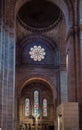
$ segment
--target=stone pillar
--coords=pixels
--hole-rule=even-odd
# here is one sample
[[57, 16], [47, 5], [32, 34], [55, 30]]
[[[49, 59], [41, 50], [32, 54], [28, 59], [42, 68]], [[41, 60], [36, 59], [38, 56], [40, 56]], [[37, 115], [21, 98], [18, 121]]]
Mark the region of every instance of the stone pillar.
[[82, 90], [81, 85], [82, 87], [81, 80], [82, 80], [81, 77], [81, 60], [82, 56], [81, 58], [80, 45], [80, 31], [79, 26], [75, 26], [74, 31], [75, 29], [75, 60], [76, 74], [76, 80], [77, 94], [77, 101], [80, 103], [82, 103], [82, 100], [81, 95], [82, 97], [81, 90]]
[[80, 60], [81, 62], [80, 49], [80, 37], [79, 33], [80, 35], [79, 22], [79, 2], [81, 1], [75, 0], [73, 4], [74, 10], [74, 14], [72, 17], [70, 14], [70, 18], [73, 17], [72, 19], [73, 21], [72, 20], [72, 25], [70, 25], [69, 30], [67, 36], [67, 46], [68, 62], [68, 93], [69, 101], [76, 101], [80, 102], [82, 101], [81, 98], [81, 94], [82, 96], [81, 91], [81, 64]]
[[80, 89], [81, 95], [81, 99], [79, 107], [79, 117], [80, 123], [79, 121], [80, 129], [81, 130], [82, 130], [82, 115], [81, 117], [82, 113], [82, 0], [80, 0], [79, 4], [79, 8], [80, 18], [80, 26], [79, 24], [80, 30], [80, 43], [79, 41], [80, 45], [80, 55], [81, 67], [80, 72], [81, 70], [81, 91]]
[[68, 97], [67, 86], [67, 72], [63, 70], [61, 71], [60, 72], [60, 84], [61, 98], [61, 104], [63, 102], [67, 102], [68, 101]]
[[[81, 61], [81, 70], [80, 70], [81, 71], [81, 77], [82, 77], [82, 24], [80, 25], [80, 61]], [[82, 89], [81, 89], [81, 103], [82, 103]], [[81, 80], [81, 84], [82, 84], [82, 80]], [[82, 79], [82, 78], [81, 78]]]
[[81, 70], [80, 72], [81, 67], [80, 64], [81, 66], [80, 61], [80, 46], [79, 42], [80, 44], [79, 37], [79, 27], [78, 27], [74, 26], [76, 27], [70, 28], [69, 34], [68, 32], [67, 42], [67, 46], [68, 62], [68, 69], [67, 67], [68, 73], [68, 97], [69, 101], [73, 101], [77, 102], [76, 101], [80, 102], [81, 100]]
[[[80, 0], [80, 2], [79, 2], [80, 24], [79, 27], [80, 27], [80, 61], [81, 61], [81, 68], [80, 71], [81, 71], [81, 79], [82, 79], [82, 0]], [[81, 104], [82, 104], [82, 89], [81, 89]], [[82, 86], [82, 80], [81, 80], [81, 86]], [[82, 87], [81, 88], [82, 88]]]
[[77, 100], [77, 95], [76, 80], [76, 72], [75, 63], [76, 65], [75, 60], [75, 44], [74, 35], [74, 31], [71, 27], [70, 29], [67, 37], [67, 51], [68, 59], [68, 63], [67, 68], [68, 66], [67, 71], [67, 79], [68, 93], [68, 101], [69, 101], [73, 102]]
[[80, 24], [82, 24], [82, 0], [80, 0], [79, 4], [79, 8], [80, 16]]
[[[80, 69], [81, 73], [81, 80], [82, 78], [82, 23], [80, 25], [80, 55], [81, 53], [80, 57], [81, 65], [81, 71]], [[82, 113], [82, 86], [81, 88], [81, 92], [80, 90], [81, 94], [81, 98], [80, 105], [79, 111], [80, 109], [80, 115], [79, 113], [80, 119], [80, 130], [82, 130], [82, 115], [81, 117]], [[82, 84], [82, 79], [81, 81], [81, 86]], [[82, 20], [80, 21], [82, 22]], [[82, 4], [81, 3], [81, 5], [82, 5]], [[81, 13], [82, 13], [82, 12], [81, 11]], [[82, 18], [82, 17], [81, 16], [81, 18]]]
[[1, 127], [1, 123], [2, 113], [1, 115], [2, 111], [2, 84], [1, 86], [2, 82], [2, 72], [1, 74], [2, 70], [1, 72], [2, 68], [1, 66], [3, 65], [1, 65], [2, 63], [2, 36], [3, 32], [1, 31], [3, 31], [2, 26], [2, 9], [1, 11], [2, 7], [1, 9], [2, 5], [2, 0], [0, 0], [0, 129]]
[[56, 87], [57, 95], [57, 99], [56, 103], [58, 103], [56, 105], [58, 106], [61, 102], [61, 97], [60, 84], [60, 73], [58, 69], [56, 72]]
[[[15, 17], [12, 17], [14, 13], [12, 12], [14, 4], [13, 5], [12, 0], [11, 1], [9, 0], [1, 0], [0, 2], [3, 2], [0, 4], [1, 6], [1, 13], [0, 17], [1, 21], [0, 26], [0, 91], [1, 89], [0, 94], [0, 118], [1, 116], [0, 121], [0, 126], [2, 130], [14, 130], [14, 107], [15, 101], [14, 103], [15, 91], [15, 33], [13, 19]], [[11, 20], [12, 18], [12, 22]]]
[[62, 103], [57, 109], [57, 126], [56, 130], [79, 130], [79, 110], [78, 103], [70, 102], [68, 103]]

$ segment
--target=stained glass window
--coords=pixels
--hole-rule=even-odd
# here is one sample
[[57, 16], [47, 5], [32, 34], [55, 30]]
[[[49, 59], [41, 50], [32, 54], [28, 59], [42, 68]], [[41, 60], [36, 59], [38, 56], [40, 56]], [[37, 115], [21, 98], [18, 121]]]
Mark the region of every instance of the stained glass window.
[[46, 55], [45, 50], [45, 49], [40, 46], [36, 46], [36, 45], [32, 48], [30, 48], [29, 55], [30, 53], [30, 58], [34, 60], [35, 61], [40, 61], [45, 58], [45, 53]]
[[43, 99], [43, 116], [46, 117], [47, 115], [47, 99]]
[[29, 98], [26, 98], [25, 101], [25, 116], [29, 116], [30, 108], [30, 102]]
[[39, 113], [39, 93], [36, 89], [36, 91], [34, 91], [34, 114], [36, 117]]

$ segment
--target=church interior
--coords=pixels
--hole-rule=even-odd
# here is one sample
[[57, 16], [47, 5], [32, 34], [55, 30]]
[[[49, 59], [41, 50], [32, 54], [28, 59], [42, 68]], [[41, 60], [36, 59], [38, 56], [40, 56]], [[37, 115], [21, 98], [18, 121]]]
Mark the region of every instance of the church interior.
[[82, 130], [82, 0], [0, 0], [0, 130]]

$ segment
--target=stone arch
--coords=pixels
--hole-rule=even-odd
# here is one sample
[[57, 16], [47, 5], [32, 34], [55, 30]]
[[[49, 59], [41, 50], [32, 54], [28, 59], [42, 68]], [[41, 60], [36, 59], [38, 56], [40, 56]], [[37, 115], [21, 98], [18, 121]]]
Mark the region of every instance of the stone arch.
[[[55, 86], [53, 82], [46, 77], [44, 79], [44, 76], [40, 76], [42, 75], [38, 76], [40, 75], [36, 76], [34, 75], [27, 77], [22, 80], [18, 85], [18, 87], [17, 85], [18, 89], [19, 95], [17, 95], [17, 112], [18, 114], [17, 113], [16, 116], [16, 120], [18, 120], [17, 124], [17, 128], [19, 128], [20, 124], [21, 123], [19, 119], [20, 117], [19, 118], [20, 114], [19, 113], [21, 112], [18, 113], [19, 110], [20, 112], [20, 105], [21, 103], [22, 105], [25, 98], [20, 98], [22, 97], [21, 94], [22, 91], [24, 87], [27, 87], [24, 85], [28, 85], [30, 82], [30, 84], [34, 81], [38, 82], [36, 81], [38, 80], [39, 81], [44, 85], [50, 90], [52, 91], [50, 91], [52, 96], [51, 95], [51, 99], [49, 96], [48, 100], [50, 98], [51, 101], [52, 99], [54, 112], [55, 114], [54, 115], [54, 119], [55, 121], [56, 109], [56, 104], [57, 106], [56, 101], [56, 94], [54, 94], [54, 91], [56, 91], [52, 89], [55, 89], [53, 87]], [[54, 126], [55, 124], [55, 122], [53, 121]], [[43, 97], [41, 100], [42, 102]], [[20, 99], [24, 99], [22, 100]], [[23, 87], [20, 87], [21, 86]], [[38, 90], [39, 92], [39, 89]]]
[[[61, 10], [63, 12], [65, 19], [67, 28], [67, 32], [69, 30], [69, 26], [73, 27], [71, 26], [73, 26], [73, 21], [74, 17], [73, 12], [74, 14], [73, 10], [73, 6], [71, 1], [67, 0], [68, 1], [60, 0], [54, 0], [56, 1], [52, 0], [48, 0], [50, 1], [57, 5]], [[21, 1], [23, 0], [19, 0], [16, 2], [15, 9], [15, 13], [16, 11], [15, 15], [17, 15], [18, 11], [22, 6], [24, 4], [29, 1], [31, 0], [25, 0]]]
[[[22, 81], [19, 81], [21, 82], [17, 85], [18, 93], [17, 95], [20, 96], [21, 92], [25, 85], [29, 83], [30, 82], [37, 80], [42, 82], [48, 85], [50, 88], [52, 92], [54, 98], [54, 102], [57, 97], [57, 94], [55, 86], [56, 86], [52, 80], [47, 77], [46, 77], [43, 75], [31, 75], [27, 77], [26, 76], [23, 80], [22, 78]], [[21, 87], [20, 88], [20, 86], [21, 86]]]
[[59, 48], [58, 47], [55, 41], [53, 43], [53, 39], [52, 41], [49, 37], [41, 35], [42, 34], [38, 35], [35, 34], [31, 35], [33, 34], [29, 35], [27, 36], [29, 37], [25, 36], [21, 41], [16, 42], [18, 43], [16, 44], [20, 43], [20, 45], [21, 49], [24, 45], [25, 47], [25, 43], [26, 45], [28, 41], [29, 42], [33, 40], [33, 41], [36, 40], [40, 41], [41, 39], [44, 43], [45, 41], [45, 44], [50, 44], [48, 45], [52, 47], [51, 48], [55, 50], [55, 48]]

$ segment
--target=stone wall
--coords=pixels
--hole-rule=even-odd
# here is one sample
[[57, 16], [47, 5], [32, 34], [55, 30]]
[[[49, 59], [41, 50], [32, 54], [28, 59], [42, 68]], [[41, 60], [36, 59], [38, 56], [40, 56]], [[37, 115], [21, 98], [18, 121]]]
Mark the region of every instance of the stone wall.
[[61, 71], [60, 74], [60, 84], [61, 98], [61, 102], [67, 102], [68, 100], [68, 96], [67, 83], [67, 72], [65, 71]]
[[[15, 34], [16, 36], [15, 27], [16, 20], [15, 17], [15, 0], [0, 0], [0, 126], [2, 129], [3, 130], [14, 130], [14, 102], [15, 94], [14, 96], [15, 88], [15, 49], [16, 39]], [[82, 86], [81, 79], [80, 75], [81, 76], [82, 71], [80, 71], [82, 63], [81, 65], [80, 60], [81, 62], [80, 48], [79, 43], [81, 43], [81, 41], [79, 39], [79, 20], [78, 15], [79, 17], [78, 6], [78, 2], [77, 0], [73, 1], [71, 0], [71, 3], [67, 0], [65, 4], [63, 0], [56, 0], [57, 5], [62, 9], [65, 15], [66, 24], [67, 32], [68, 30], [67, 39], [67, 46], [69, 46], [69, 48], [67, 48], [67, 53], [69, 53], [69, 57], [68, 74], [68, 89], [69, 87], [68, 96], [69, 101], [77, 101], [81, 103], [82, 103], [82, 92], [81, 88]], [[54, 71], [53, 70], [52, 77], [53, 81], [55, 82], [53, 75]], [[21, 79], [19, 80], [20, 76], [16, 79], [21, 83]], [[69, 7], [69, 14], [68, 12], [67, 7]], [[23, 74], [19, 71], [18, 72], [19, 74]], [[55, 0], [51, 0], [53, 1]], [[74, 16], [73, 14], [74, 12]], [[68, 26], [69, 24], [69, 28]]]

